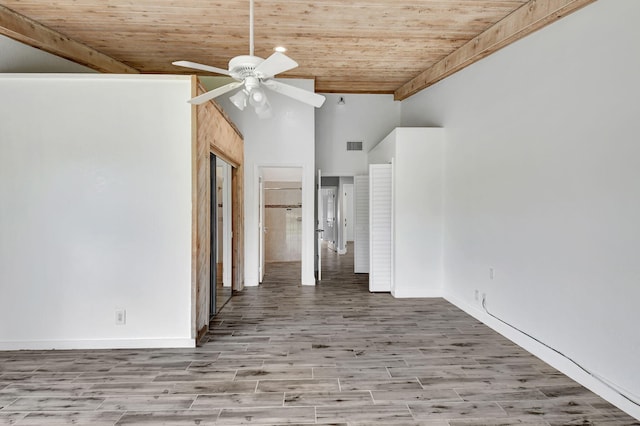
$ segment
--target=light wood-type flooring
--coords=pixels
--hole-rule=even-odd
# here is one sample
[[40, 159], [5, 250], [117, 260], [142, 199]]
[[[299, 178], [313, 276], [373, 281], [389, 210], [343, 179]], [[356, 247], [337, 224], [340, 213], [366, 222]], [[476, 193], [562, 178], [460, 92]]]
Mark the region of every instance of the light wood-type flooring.
[[231, 299], [212, 323], [213, 328], [200, 348], [188, 350], [127, 350], [0, 352], [0, 425], [210, 425], [262, 424], [405, 425], [640, 425], [636, 421], [442, 299], [394, 299], [388, 294], [369, 294], [366, 275], [352, 275], [352, 256], [327, 253], [322, 283], [315, 287], [299, 287], [300, 263], [269, 264], [263, 285], [247, 289]]

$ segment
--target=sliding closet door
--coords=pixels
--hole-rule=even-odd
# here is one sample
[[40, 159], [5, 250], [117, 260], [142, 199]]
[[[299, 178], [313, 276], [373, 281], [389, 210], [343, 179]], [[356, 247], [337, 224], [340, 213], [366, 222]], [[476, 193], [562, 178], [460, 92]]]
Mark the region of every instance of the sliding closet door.
[[354, 177], [354, 221], [355, 225], [354, 246], [354, 273], [369, 273], [369, 181], [369, 177], [366, 175]]
[[392, 180], [392, 164], [371, 164], [369, 171], [369, 221], [370, 243], [370, 260], [369, 291], [374, 292], [390, 292], [392, 285], [392, 259], [393, 255], [392, 220], [392, 205], [393, 201]]

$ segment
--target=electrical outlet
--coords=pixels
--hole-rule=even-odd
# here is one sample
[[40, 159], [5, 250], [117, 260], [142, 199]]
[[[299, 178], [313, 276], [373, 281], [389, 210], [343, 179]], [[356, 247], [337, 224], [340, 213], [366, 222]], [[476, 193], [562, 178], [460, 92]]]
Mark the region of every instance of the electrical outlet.
[[126, 310], [124, 309], [116, 309], [115, 314], [115, 324], [118, 325], [125, 325], [126, 323]]
[[489, 277], [492, 281], [493, 280], [495, 275], [494, 272], [494, 268], [489, 268]]

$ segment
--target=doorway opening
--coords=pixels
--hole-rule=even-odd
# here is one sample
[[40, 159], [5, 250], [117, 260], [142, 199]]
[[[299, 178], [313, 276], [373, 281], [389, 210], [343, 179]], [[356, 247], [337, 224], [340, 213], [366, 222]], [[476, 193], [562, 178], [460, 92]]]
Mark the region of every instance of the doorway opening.
[[[356, 237], [355, 202], [354, 176], [323, 176], [319, 172], [318, 203], [317, 209], [318, 225], [318, 265], [318, 280], [322, 281], [322, 275], [326, 272], [331, 273], [340, 261], [340, 257], [349, 254], [352, 258], [354, 254], [354, 242]], [[333, 257], [327, 262], [321, 261], [323, 256]]]
[[[259, 175], [259, 282], [262, 283], [265, 275], [276, 273], [285, 263], [289, 270], [298, 270], [295, 279], [301, 282], [302, 276], [301, 268], [302, 257], [302, 167], [261, 167]], [[298, 263], [301, 267], [291, 268], [291, 263]]]
[[231, 220], [232, 216], [231, 205], [231, 177], [232, 167], [222, 159], [210, 153], [210, 174], [211, 178], [210, 187], [211, 200], [210, 211], [210, 231], [211, 235], [210, 242], [210, 305], [209, 313], [212, 318], [228, 301], [232, 295], [232, 279]]

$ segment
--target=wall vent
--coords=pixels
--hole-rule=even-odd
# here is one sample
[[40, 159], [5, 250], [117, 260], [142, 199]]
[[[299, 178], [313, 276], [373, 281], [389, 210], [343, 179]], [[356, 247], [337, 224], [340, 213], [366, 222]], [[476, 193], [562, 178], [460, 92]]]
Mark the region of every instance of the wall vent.
[[362, 151], [363, 149], [363, 142], [361, 141], [349, 141], [346, 143], [347, 151]]

